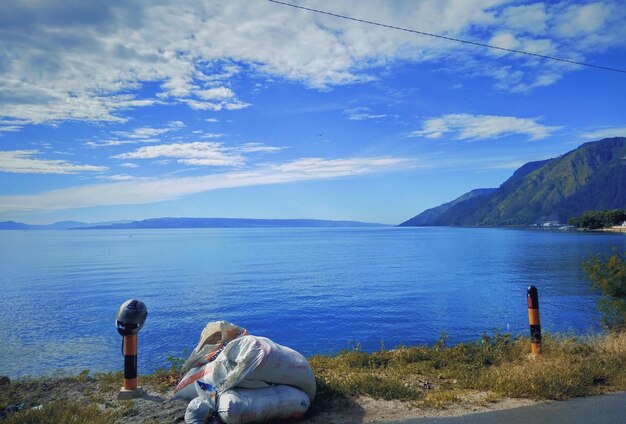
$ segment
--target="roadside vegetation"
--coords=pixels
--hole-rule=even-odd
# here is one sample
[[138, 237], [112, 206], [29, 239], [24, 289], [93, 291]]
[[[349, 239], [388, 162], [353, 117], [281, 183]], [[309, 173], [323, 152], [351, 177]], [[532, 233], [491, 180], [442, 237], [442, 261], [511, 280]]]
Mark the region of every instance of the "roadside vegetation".
[[361, 396], [408, 401], [423, 407], [443, 407], [450, 403], [470, 399], [479, 392], [483, 393], [482, 401], [488, 402], [503, 397], [539, 399], [560, 399], [604, 393], [617, 390], [626, 390], [626, 332], [610, 332], [596, 337], [544, 336], [543, 355], [535, 357], [530, 356], [530, 340], [526, 338], [512, 338], [507, 335], [483, 336], [482, 340], [474, 343], [463, 343], [447, 347], [443, 338], [434, 346], [403, 347], [392, 350], [382, 350], [369, 354], [358, 350], [346, 351], [334, 356], [315, 356], [309, 359], [317, 375], [322, 397], [346, 397]]
[[614, 210], [588, 211], [584, 212], [582, 216], [569, 219], [569, 224], [577, 228], [584, 229], [601, 229], [619, 225], [626, 220], [626, 210], [620, 209], [616, 209]]
[[596, 256], [583, 263], [583, 267], [591, 281], [593, 287], [599, 290], [601, 294], [601, 298], [598, 306], [603, 314], [603, 322], [610, 330], [626, 330], [626, 252], [622, 253], [615, 253], [609, 256]]
[[[626, 390], [626, 253], [596, 256], [582, 264], [593, 286], [601, 292], [600, 306], [606, 330], [603, 334], [591, 336], [544, 335], [541, 356], [531, 356], [529, 337], [513, 337], [507, 334], [485, 335], [478, 341], [447, 346], [445, 336], [432, 346], [409, 346], [388, 350], [383, 347], [376, 352], [368, 353], [357, 348], [332, 355], [318, 355], [308, 358], [318, 380], [318, 393], [312, 408], [312, 412], [350, 406], [361, 396], [379, 399], [404, 401], [421, 408], [444, 408], [451, 404], [485, 405], [505, 397], [541, 400], [552, 399], [557, 400]], [[0, 419], [8, 423], [93, 423], [132, 422], [146, 411], [137, 411], [133, 401], [117, 401], [116, 396], [123, 378], [122, 373], [91, 374], [86, 370], [76, 376], [11, 382], [0, 378]], [[170, 367], [140, 378], [142, 384], [151, 393], [167, 398], [179, 379], [182, 360], [169, 357]], [[168, 413], [143, 422], [170, 422], [184, 413], [184, 404], [177, 403]]]

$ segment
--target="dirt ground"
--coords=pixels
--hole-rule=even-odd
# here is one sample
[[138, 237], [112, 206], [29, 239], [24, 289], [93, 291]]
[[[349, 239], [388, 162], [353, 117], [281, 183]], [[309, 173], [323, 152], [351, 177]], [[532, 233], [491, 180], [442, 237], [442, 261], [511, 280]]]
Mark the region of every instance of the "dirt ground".
[[[120, 410], [122, 415], [115, 423], [119, 424], [150, 423], [182, 423], [188, 402], [171, 398], [172, 392], [147, 387], [147, 394], [144, 398], [130, 401], [117, 401], [117, 390], [101, 387], [100, 383], [92, 380], [82, 381], [61, 378], [6, 384], [0, 385], [0, 394], [8, 406], [0, 410], [0, 419], [22, 409], [37, 408], [52, 401], [71, 399], [80, 402], [97, 404], [103, 410]], [[486, 393], [471, 393], [459, 401], [443, 409], [423, 409], [405, 402], [380, 400], [364, 397], [334, 402], [314, 402], [308, 413], [300, 422], [304, 424], [341, 424], [394, 422], [413, 418], [457, 416], [472, 413], [519, 407], [534, 404], [531, 400], [505, 399], [490, 401]]]

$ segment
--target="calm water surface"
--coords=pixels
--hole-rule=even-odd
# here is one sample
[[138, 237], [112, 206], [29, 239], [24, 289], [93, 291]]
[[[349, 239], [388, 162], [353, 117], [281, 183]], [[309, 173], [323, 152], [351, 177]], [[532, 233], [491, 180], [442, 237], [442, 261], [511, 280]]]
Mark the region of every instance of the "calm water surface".
[[335, 352], [359, 344], [368, 351], [402, 344], [432, 343], [445, 332], [451, 342], [474, 340], [494, 330], [526, 335], [527, 331], [526, 287], [532, 283], [539, 288], [543, 328], [553, 331], [598, 332], [597, 294], [591, 291], [580, 264], [592, 254], [626, 250], [626, 236], [618, 234], [590, 234], [500, 229], [419, 228], [344, 228], [336, 229], [208, 229], [32, 231], [0, 231], [0, 374], [13, 377], [64, 372], [117, 370], [122, 368], [121, 341], [113, 323], [117, 309], [124, 300], [138, 297], [148, 305], [149, 318], [139, 337], [139, 373], [167, 366], [167, 355], [184, 357], [193, 349], [207, 321], [228, 320], [246, 328], [253, 334], [265, 336], [307, 354]]

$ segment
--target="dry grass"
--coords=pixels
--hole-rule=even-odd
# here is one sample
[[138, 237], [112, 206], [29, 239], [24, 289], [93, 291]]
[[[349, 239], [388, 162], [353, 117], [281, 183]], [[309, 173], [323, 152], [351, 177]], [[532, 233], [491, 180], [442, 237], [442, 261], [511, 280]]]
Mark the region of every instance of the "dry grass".
[[[27, 379], [0, 386], [0, 421], [10, 423], [108, 423], [113, 423], [122, 418], [134, 407], [131, 401], [117, 401], [117, 396], [123, 381], [123, 372], [99, 373], [91, 375], [87, 369], [77, 375], [72, 377], [62, 376], [55, 378]], [[179, 369], [175, 363], [167, 370], [161, 369], [150, 375], [140, 376], [141, 385], [151, 393], [165, 393], [176, 385], [180, 376]]]
[[38, 423], [39, 424], [57, 424], [61, 423], [72, 424], [81, 424], [85, 423], [96, 424], [109, 424], [114, 422], [119, 414], [113, 411], [103, 411], [94, 404], [87, 405], [74, 401], [54, 401], [43, 406], [39, 409], [30, 409], [18, 412], [7, 417], [4, 422], [8, 424]]
[[395, 399], [412, 402], [426, 407], [440, 407], [466, 399], [468, 391], [487, 391], [491, 400], [500, 397], [511, 397], [537, 399], [559, 399], [603, 393], [616, 390], [626, 390], [626, 333], [610, 333], [605, 335], [587, 338], [575, 337], [544, 337], [543, 355], [535, 358], [529, 354], [529, 340], [525, 338], [513, 339], [506, 335], [484, 336], [480, 342], [465, 343], [446, 348], [442, 340], [435, 346], [402, 347], [391, 351], [382, 350], [369, 354], [356, 350], [343, 352], [335, 356], [313, 356], [310, 361], [318, 378], [321, 396], [350, 397], [362, 395], [382, 399]]

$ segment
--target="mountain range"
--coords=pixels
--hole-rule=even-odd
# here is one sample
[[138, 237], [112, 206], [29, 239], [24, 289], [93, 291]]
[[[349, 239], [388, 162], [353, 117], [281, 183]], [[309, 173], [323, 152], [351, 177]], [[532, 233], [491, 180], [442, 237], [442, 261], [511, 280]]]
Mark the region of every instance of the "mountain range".
[[369, 223], [354, 221], [339, 221], [304, 219], [251, 219], [229, 218], [154, 218], [138, 221], [124, 221], [101, 223], [87, 223], [72, 221], [64, 221], [46, 225], [32, 225], [10, 221], [0, 222], [0, 230], [49, 230], [86, 229], [147, 229], [170, 228], [277, 228], [300, 227], [367, 227], [386, 226], [382, 224]]
[[424, 211], [400, 224], [400, 226], [526, 226], [551, 221], [566, 223], [569, 218], [578, 216], [587, 210], [626, 209], [626, 137], [615, 137], [587, 143], [557, 158], [526, 163], [498, 188], [479, 189], [473, 190], [448, 203]]

